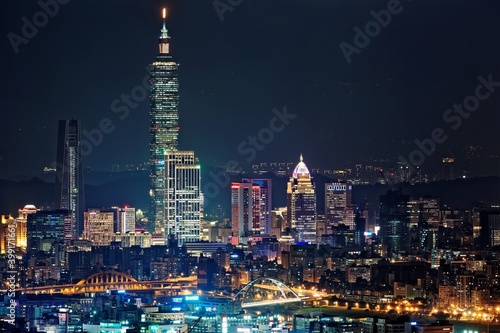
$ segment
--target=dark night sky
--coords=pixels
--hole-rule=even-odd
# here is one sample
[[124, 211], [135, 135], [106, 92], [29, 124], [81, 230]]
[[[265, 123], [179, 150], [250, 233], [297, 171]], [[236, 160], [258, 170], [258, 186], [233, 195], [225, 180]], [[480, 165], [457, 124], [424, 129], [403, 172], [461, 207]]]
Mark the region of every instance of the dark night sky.
[[59, 8], [59, 12], [15, 53], [7, 37], [9, 32], [21, 34], [23, 15], [30, 20], [40, 8], [36, 1], [1, 1], [1, 93], [0, 178], [15, 174], [35, 174], [55, 159], [57, 119], [79, 118], [87, 132], [97, 127], [102, 118], [110, 118], [116, 127], [85, 159], [85, 164], [99, 170], [109, 170], [111, 164], [139, 163], [148, 160], [148, 100], [141, 101], [124, 120], [111, 111], [110, 103], [140, 84], [147, 73], [144, 67], [155, 59], [161, 24], [160, 10], [165, 4], [169, 9], [167, 24], [172, 40], [173, 57], [180, 65], [180, 98], [181, 149], [195, 149], [202, 162], [214, 165], [232, 159], [243, 162], [246, 156], [238, 154], [237, 147], [243, 140], [269, 125], [274, 106], [281, 110], [284, 106], [297, 117], [260, 152], [254, 161], [296, 161], [301, 151], [309, 167], [343, 167], [350, 161], [360, 161], [369, 157], [407, 155], [416, 147], [412, 140], [428, 138], [435, 127], [442, 127], [449, 138], [426, 163], [438, 160], [447, 151], [466, 144], [481, 145], [488, 154], [500, 155], [498, 142], [500, 87], [455, 131], [441, 119], [445, 110], [474, 92], [478, 76], [492, 74], [493, 81], [500, 81], [500, 2], [496, 0], [401, 1], [403, 12], [392, 16], [391, 22], [348, 64], [339, 47], [342, 41], [353, 44], [355, 26], [363, 27], [372, 18], [369, 11], [386, 9], [388, 1], [313, 0], [244, 0], [220, 21], [211, 0], [156, 1], [150, 0], [73, 0]]

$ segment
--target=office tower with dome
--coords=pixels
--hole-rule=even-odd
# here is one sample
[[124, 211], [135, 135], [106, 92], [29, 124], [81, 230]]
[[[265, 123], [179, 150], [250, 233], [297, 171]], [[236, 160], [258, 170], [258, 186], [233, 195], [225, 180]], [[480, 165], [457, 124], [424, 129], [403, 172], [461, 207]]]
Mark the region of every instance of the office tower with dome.
[[294, 236], [296, 242], [306, 242], [312, 244], [316, 243], [317, 231], [317, 223], [316, 200], [315, 186], [309, 170], [305, 164], [301, 154], [300, 161], [295, 168], [287, 186], [287, 224], [291, 227], [291, 231]]

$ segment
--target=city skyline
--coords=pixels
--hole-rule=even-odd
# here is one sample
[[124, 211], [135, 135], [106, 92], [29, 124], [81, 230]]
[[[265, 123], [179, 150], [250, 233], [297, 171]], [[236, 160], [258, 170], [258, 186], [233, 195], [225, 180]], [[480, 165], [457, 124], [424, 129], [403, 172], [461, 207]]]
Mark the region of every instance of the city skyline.
[[[183, 1], [146, 0], [140, 3], [55, 0], [40, 0], [34, 5], [11, 5], [38, 11], [22, 18], [21, 34], [5, 33], [13, 53], [23, 60], [30, 47], [52, 42], [53, 49], [43, 47], [22, 66], [8, 65], [4, 82], [17, 72], [12, 87], [22, 87], [23, 98], [7, 89], [6, 107], [15, 102], [19, 109], [7, 114], [0, 159], [0, 225], [0, 297], [0, 332], [76, 332], [278, 333], [336, 332], [351, 333], [461, 333], [498, 332], [500, 325], [500, 152], [495, 136], [500, 100], [500, 65], [500, 45], [471, 48], [497, 35], [499, 3], [454, 1], [455, 13], [442, 3], [425, 4], [412, 0], [389, 0], [362, 3], [340, 0], [284, 0], [247, 2], [243, 0]], [[57, 115], [57, 140], [48, 141], [52, 127], [46, 125]], [[43, 174], [30, 179], [22, 174], [35, 169], [44, 162]], [[109, 110], [98, 106], [111, 95]], [[480, 38], [474, 33], [489, 27]], [[155, 58], [149, 50], [157, 43]], [[108, 18], [112, 4], [118, 7]]]
[[[224, 13], [222, 21], [211, 3], [166, 3], [168, 9], [167, 22], [177, 60], [182, 66], [179, 79], [183, 91], [180, 95], [181, 128], [180, 145], [195, 150], [203, 163], [214, 165], [230, 160], [246, 163], [253, 155], [240, 154], [238, 146], [268, 126], [274, 108], [281, 110], [286, 106], [288, 114], [297, 115], [260, 150], [251, 161], [290, 160], [298, 153], [308, 151], [310, 165], [340, 167], [350, 161], [392, 157], [393, 164], [401, 156], [408, 160], [413, 151], [420, 149], [415, 140], [425, 144], [435, 128], [442, 128], [447, 139], [441, 143], [435, 143], [436, 152], [425, 156], [424, 166], [437, 165], [448, 152], [467, 145], [482, 146], [481, 164], [494, 170], [499, 153], [494, 142], [494, 128], [498, 123], [496, 83], [500, 77], [497, 61], [500, 47], [491, 41], [499, 23], [493, 20], [499, 9], [497, 3], [485, 1], [470, 8], [465, 1], [453, 3], [455, 12], [470, 17], [464, 21], [448, 14], [444, 4], [424, 5], [409, 1], [401, 3], [403, 10], [392, 16], [391, 22], [358, 54], [352, 54], [348, 64], [339, 43], [352, 44], [356, 26], [362, 27], [373, 18], [370, 11], [381, 12], [388, 2], [352, 5], [320, 1], [307, 5], [297, 0], [290, 4], [244, 3]], [[100, 170], [108, 168], [110, 159], [119, 164], [137, 164], [148, 159], [147, 142], [148, 102], [143, 90], [147, 73], [144, 67], [156, 56], [155, 41], [161, 21], [160, 11], [165, 3], [152, 1], [139, 6], [89, 3], [60, 5], [58, 13], [27, 42], [19, 44], [16, 53], [8, 37], [1, 46], [11, 64], [23, 62], [26, 66], [17, 74], [32, 96], [48, 96], [38, 100], [40, 113], [30, 113], [34, 108], [30, 99], [18, 99], [14, 85], [6, 85], [14, 80], [13, 66], [5, 66], [6, 105], [19, 111], [6, 114], [7, 127], [0, 162], [0, 178], [15, 174], [35, 174], [53, 162], [55, 152], [48, 144], [54, 138], [57, 119], [81, 119], [84, 138], [93, 145], [85, 159], [87, 166]], [[35, 4], [3, 4], [12, 13], [2, 24], [6, 37], [10, 32], [22, 36], [23, 16], [29, 21], [41, 8]], [[459, 119], [446, 113], [455, 104], [465, 103], [478, 84], [483, 84], [480, 94], [491, 93], [487, 99], [481, 100], [478, 111]], [[68, 59], [78, 59], [83, 65], [75, 69], [79, 79], [72, 85], [60, 85], [68, 80], [64, 70], [69, 64]], [[411, 29], [431, 7], [432, 13], [418, 35]], [[78, 13], [98, 16], [90, 27], [78, 21]], [[304, 132], [303, 139], [292, 151], [288, 144], [297, 131]], [[304, 42], [296, 44], [287, 33], [292, 27]], [[66, 33], [79, 37], [80, 44], [67, 43]], [[297, 28], [288, 19], [299, 13], [303, 14]], [[66, 107], [69, 96], [80, 103], [71, 108]], [[83, 58], [80, 48], [88, 50], [96, 56]], [[121, 62], [107, 56], [119, 50]], [[237, 115], [238, 127], [232, 126], [232, 115]], [[31, 56], [36, 49], [42, 53], [35, 60]], [[302, 64], [296, 72], [291, 70], [298, 61]], [[94, 80], [98, 72], [103, 73], [101, 81]], [[121, 17], [127, 17], [130, 24], [123, 25]], [[33, 163], [23, 163], [27, 156], [31, 156]], [[251, 17], [260, 17], [259, 23], [251, 21]], [[50, 78], [42, 86], [41, 77]], [[84, 95], [82, 87], [91, 87]], [[121, 95], [130, 96], [128, 103]], [[327, 13], [335, 13], [332, 21]], [[92, 70], [83, 72], [85, 65]], [[51, 48], [40, 48], [48, 43]]]

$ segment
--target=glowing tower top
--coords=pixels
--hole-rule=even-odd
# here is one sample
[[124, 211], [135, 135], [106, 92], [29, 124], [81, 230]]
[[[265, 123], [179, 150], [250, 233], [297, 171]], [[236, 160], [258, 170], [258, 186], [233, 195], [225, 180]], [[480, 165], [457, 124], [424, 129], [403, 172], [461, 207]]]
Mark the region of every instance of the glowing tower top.
[[170, 51], [170, 37], [166, 28], [166, 9], [163, 9], [163, 25], [159, 39], [159, 53], [153, 63], [149, 65], [150, 81], [150, 143], [149, 147], [150, 151], [150, 172], [151, 186], [150, 193], [151, 199], [149, 232], [153, 233], [164, 233], [165, 227], [165, 153], [178, 150], [179, 117], [178, 109], [179, 97], [178, 65], [172, 58]]
[[162, 13], [163, 19], [163, 26], [161, 30], [161, 34], [159, 38], [159, 53], [162, 55], [169, 55], [170, 53], [170, 36], [168, 35], [168, 31], [166, 28], [166, 8], [163, 8], [163, 15]]

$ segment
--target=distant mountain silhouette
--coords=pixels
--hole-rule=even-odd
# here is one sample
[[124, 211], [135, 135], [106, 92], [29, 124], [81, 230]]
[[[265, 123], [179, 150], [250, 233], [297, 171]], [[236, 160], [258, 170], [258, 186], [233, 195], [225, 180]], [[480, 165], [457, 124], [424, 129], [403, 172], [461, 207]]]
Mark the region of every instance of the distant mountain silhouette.
[[[442, 203], [457, 209], [468, 209], [475, 205], [482, 205], [487, 206], [500, 203], [500, 177], [484, 177], [486, 178], [463, 179], [412, 185], [404, 183], [393, 186], [402, 189], [404, 193], [413, 197], [417, 197], [429, 195], [439, 197]], [[97, 181], [89, 179], [94, 185], [86, 184], [85, 189], [86, 204], [87, 208], [109, 207], [115, 205], [129, 205], [146, 211], [149, 207], [149, 178], [146, 172], [134, 172], [136, 173], [113, 175], [109, 174], [107, 178], [100, 174]], [[54, 184], [37, 178], [22, 181], [0, 180], [0, 214], [11, 214], [17, 217], [17, 210], [28, 204], [33, 204], [38, 208], [48, 209], [53, 208]], [[218, 188], [217, 196], [211, 197], [207, 196], [207, 204], [204, 211], [208, 214], [222, 210], [228, 218], [230, 211], [230, 183], [222, 189], [217, 183], [212, 176], [221, 170], [208, 167], [202, 167], [202, 181], [204, 190], [207, 184], [212, 183]], [[249, 175], [230, 175], [230, 181], [241, 181], [241, 178], [271, 178], [273, 183], [273, 207], [286, 207], [286, 185], [289, 177], [279, 177], [273, 174], [265, 175]], [[388, 185], [378, 184], [374, 185], [358, 185], [353, 187], [353, 201], [356, 205], [366, 201], [378, 206], [379, 195], [383, 194], [389, 189]], [[324, 212], [324, 184], [333, 180], [322, 175], [313, 175], [316, 186], [318, 212]], [[107, 183], [102, 179], [108, 179]]]
[[[401, 188], [404, 194], [408, 194], [412, 197], [432, 196], [440, 198], [441, 204], [445, 204], [454, 209], [469, 209], [474, 206], [488, 206], [500, 204], [500, 177], [484, 177], [480, 178], [458, 179], [451, 181], [441, 181], [429, 183], [420, 183], [413, 185], [406, 183], [396, 184], [394, 188]], [[355, 186], [353, 192], [353, 201], [360, 203], [365, 199], [369, 202], [378, 203], [378, 196], [385, 193], [390, 187], [387, 185], [375, 184], [377, 185], [363, 185]]]
[[34, 178], [30, 180], [19, 181], [5, 180], [0, 179], [0, 214], [5, 215], [11, 214], [12, 216], [17, 217], [18, 215], [18, 210], [28, 204], [33, 204], [38, 208], [42, 208], [47, 209], [52, 207], [54, 196], [54, 184], [46, 182], [38, 178]]

